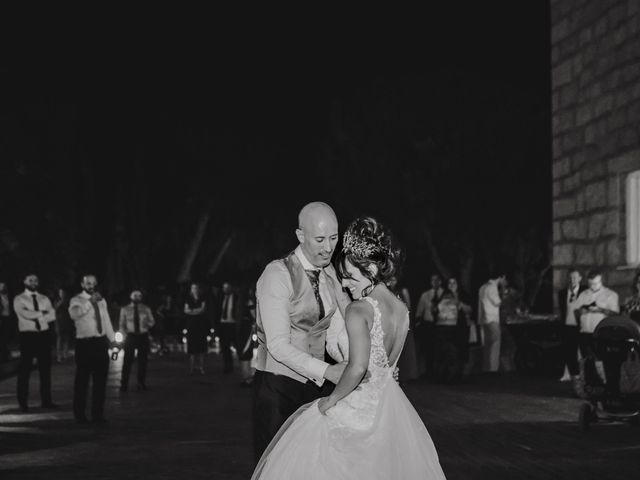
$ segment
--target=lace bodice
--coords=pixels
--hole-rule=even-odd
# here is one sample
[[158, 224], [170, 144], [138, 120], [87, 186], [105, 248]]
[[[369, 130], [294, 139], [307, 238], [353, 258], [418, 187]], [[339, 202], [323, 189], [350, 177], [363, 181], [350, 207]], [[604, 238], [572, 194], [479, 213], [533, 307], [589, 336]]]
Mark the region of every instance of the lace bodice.
[[374, 313], [373, 325], [370, 331], [370, 354], [368, 368], [369, 376], [367, 380], [359, 385], [356, 389], [340, 401], [331, 409], [327, 413], [333, 427], [339, 430], [349, 429], [354, 430], [364, 430], [370, 427], [374, 421], [381, 393], [389, 381], [393, 381], [393, 371], [396, 365], [389, 365], [389, 359], [384, 344], [384, 332], [382, 328], [381, 312], [376, 299], [369, 297], [363, 298], [372, 306]]

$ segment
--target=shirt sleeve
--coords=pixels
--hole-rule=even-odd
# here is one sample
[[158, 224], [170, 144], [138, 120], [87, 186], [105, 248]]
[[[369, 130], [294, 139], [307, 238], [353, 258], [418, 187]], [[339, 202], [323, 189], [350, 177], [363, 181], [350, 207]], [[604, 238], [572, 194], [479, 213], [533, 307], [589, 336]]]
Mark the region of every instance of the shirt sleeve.
[[104, 309], [101, 309], [101, 315], [104, 315], [103, 322], [105, 329], [105, 333], [110, 342], [115, 342], [115, 335], [112, 324], [110, 316], [108, 312], [107, 304], [104, 299], [100, 302], [104, 307]]
[[148, 328], [151, 328], [155, 326], [155, 319], [152, 312], [151, 308], [148, 308], [147, 306], [148, 324]]
[[486, 291], [486, 300], [490, 302], [494, 307], [498, 307], [500, 306], [502, 301], [501, 300], [497, 286], [492, 288], [488, 288]]
[[42, 309], [42, 310], [47, 312], [44, 316], [44, 320], [50, 323], [50, 322], [54, 322], [56, 319], [55, 309], [54, 309], [52, 304], [49, 298], [45, 296], [44, 299], [44, 305]]
[[328, 364], [293, 346], [290, 341], [291, 329], [288, 309], [290, 293], [290, 289], [287, 280], [287, 272], [276, 264], [269, 264], [257, 284], [256, 293], [262, 324], [266, 338], [266, 345], [267, 349], [274, 359], [302, 375], [310, 379], [319, 386], [324, 383], [324, 375]]
[[21, 296], [16, 296], [13, 301], [14, 310], [17, 316], [23, 319], [28, 320], [37, 320], [42, 316], [42, 312], [33, 310], [26, 305]]
[[71, 317], [74, 321], [81, 321], [85, 315], [93, 308], [88, 300], [83, 301], [75, 297], [71, 299], [69, 309], [69, 313]]
[[609, 298], [607, 304], [608, 302], [607, 308], [615, 312], [620, 312], [619, 301], [619, 297], [617, 293], [613, 292], [612, 293]]

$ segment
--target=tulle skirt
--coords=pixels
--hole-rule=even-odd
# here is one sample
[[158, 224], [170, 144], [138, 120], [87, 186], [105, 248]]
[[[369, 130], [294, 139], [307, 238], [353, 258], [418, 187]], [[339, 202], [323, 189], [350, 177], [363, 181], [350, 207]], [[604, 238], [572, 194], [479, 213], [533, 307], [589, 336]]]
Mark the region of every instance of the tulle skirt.
[[265, 452], [252, 476], [252, 480], [371, 480], [375, 479], [394, 480], [445, 479], [435, 447], [427, 430], [416, 411], [395, 381], [389, 381], [381, 393], [373, 422], [365, 429], [348, 427], [348, 422], [341, 423], [334, 418], [322, 415], [318, 409], [316, 401], [303, 406], [287, 420]]

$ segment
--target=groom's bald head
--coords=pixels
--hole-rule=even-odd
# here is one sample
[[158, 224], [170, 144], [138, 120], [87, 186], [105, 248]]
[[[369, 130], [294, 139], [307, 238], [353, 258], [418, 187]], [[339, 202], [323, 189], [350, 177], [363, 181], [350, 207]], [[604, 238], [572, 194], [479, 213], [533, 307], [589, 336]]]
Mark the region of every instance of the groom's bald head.
[[324, 202], [313, 202], [304, 206], [300, 212], [298, 218], [298, 227], [296, 234], [306, 258], [315, 266], [320, 267], [326, 267], [330, 262], [338, 240], [338, 224], [336, 215], [332, 208]]

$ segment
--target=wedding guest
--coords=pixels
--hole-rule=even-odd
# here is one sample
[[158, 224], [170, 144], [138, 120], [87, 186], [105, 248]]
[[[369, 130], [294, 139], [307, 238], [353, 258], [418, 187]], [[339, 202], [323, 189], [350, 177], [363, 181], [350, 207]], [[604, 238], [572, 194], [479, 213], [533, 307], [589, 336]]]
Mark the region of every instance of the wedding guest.
[[220, 339], [220, 346], [223, 358], [223, 373], [231, 373], [233, 370], [233, 354], [231, 348], [233, 346], [237, 353], [241, 350], [238, 340], [238, 331], [242, 317], [242, 303], [239, 299], [230, 282], [224, 282], [222, 286], [222, 301], [218, 324], [216, 330]]
[[633, 320], [640, 325], [640, 270], [634, 276], [631, 287], [633, 294], [625, 300], [624, 305], [623, 303], [622, 311], [626, 314]]
[[202, 295], [201, 289], [198, 284], [194, 283], [190, 285], [190, 290], [184, 305], [184, 313], [186, 317], [187, 341], [187, 352], [189, 356], [189, 363], [190, 373], [194, 373], [197, 364], [199, 373], [205, 375], [204, 365], [205, 355], [207, 352], [207, 337], [209, 333], [209, 323], [206, 316], [206, 303]]
[[469, 358], [469, 351], [468, 344], [470, 320], [472, 311], [467, 298], [459, 289], [459, 284], [456, 278], [452, 277], [447, 280], [446, 289], [437, 305], [436, 328], [436, 348], [442, 349], [444, 345], [450, 345], [451, 356], [449, 365], [445, 366], [446, 370], [441, 372], [441, 380], [448, 381], [460, 379], [464, 372], [464, 367]]
[[20, 359], [17, 382], [17, 396], [20, 409], [24, 412], [28, 412], [29, 379], [34, 359], [37, 359], [40, 381], [40, 391], [42, 407], [54, 409], [58, 407], [51, 401], [51, 330], [54, 326], [50, 324], [55, 321], [55, 311], [48, 297], [38, 292], [39, 280], [35, 274], [29, 274], [24, 278], [25, 291], [14, 298], [13, 304], [18, 320], [20, 347]]
[[578, 389], [579, 373], [578, 355], [579, 335], [580, 330], [578, 324], [578, 319], [575, 312], [578, 307], [578, 300], [579, 296], [586, 288], [582, 283], [582, 277], [578, 269], [572, 268], [568, 273], [567, 286], [558, 292], [558, 302], [561, 319], [563, 323], [562, 346], [567, 377], [572, 382], [574, 390]]
[[0, 282], [0, 361], [5, 361], [10, 359], [10, 349], [9, 347], [12, 336], [13, 324], [11, 313], [11, 304], [6, 283], [4, 282]]
[[589, 272], [587, 278], [589, 288], [580, 293], [575, 305], [580, 327], [579, 340], [579, 344], [580, 352], [583, 357], [588, 357], [593, 355], [593, 333], [598, 324], [607, 316], [619, 313], [619, 299], [617, 293], [605, 287], [603, 283], [601, 271], [594, 269]]
[[418, 335], [418, 341], [424, 360], [425, 372], [427, 377], [431, 376], [433, 372], [433, 368], [435, 341], [435, 316], [437, 309], [437, 305], [441, 298], [444, 292], [442, 285], [442, 278], [438, 275], [434, 273], [431, 277], [431, 288], [422, 293], [417, 306], [415, 327]]
[[119, 326], [120, 332], [125, 335], [124, 352], [120, 391], [125, 392], [128, 390], [128, 385], [131, 369], [137, 353], [137, 390], [147, 390], [146, 380], [146, 376], [149, 348], [149, 333], [155, 324], [155, 321], [151, 309], [146, 305], [142, 303], [143, 296], [141, 290], [134, 290], [130, 295], [131, 302], [120, 309]]
[[483, 352], [483, 366], [485, 372], [498, 372], [500, 361], [501, 328], [500, 323], [500, 306], [502, 302], [499, 292], [500, 285], [504, 284], [507, 275], [502, 272], [497, 272], [490, 275], [490, 279], [479, 289], [478, 300], [478, 322], [482, 327], [484, 339]]
[[98, 282], [96, 276], [90, 274], [83, 276], [81, 284], [83, 291], [70, 300], [69, 313], [75, 325], [76, 335], [76, 350], [75, 354], [76, 370], [74, 385], [74, 397], [73, 408], [76, 421], [81, 424], [87, 423], [86, 410], [87, 391], [90, 379], [92, 383], [92, 399], [91, 414], [92, 422], [99, 424], [107, 423], [104, 413], [107, 377], [109, 365], [109, 345], [116, 340], [108, 309], [107, 302], [97, 290]]
[[70, 316], [68, 311], [69, 305], [69, 298], [67, 293], [63, 288], [59, 288], [57, 294], [54, 304], [56, 319], [55, 325], [56, 333], [56, 357], [58, 363], [62, 363], [70, 357], [70, 349], [72, 340], [74, 333], [73, 321]]

